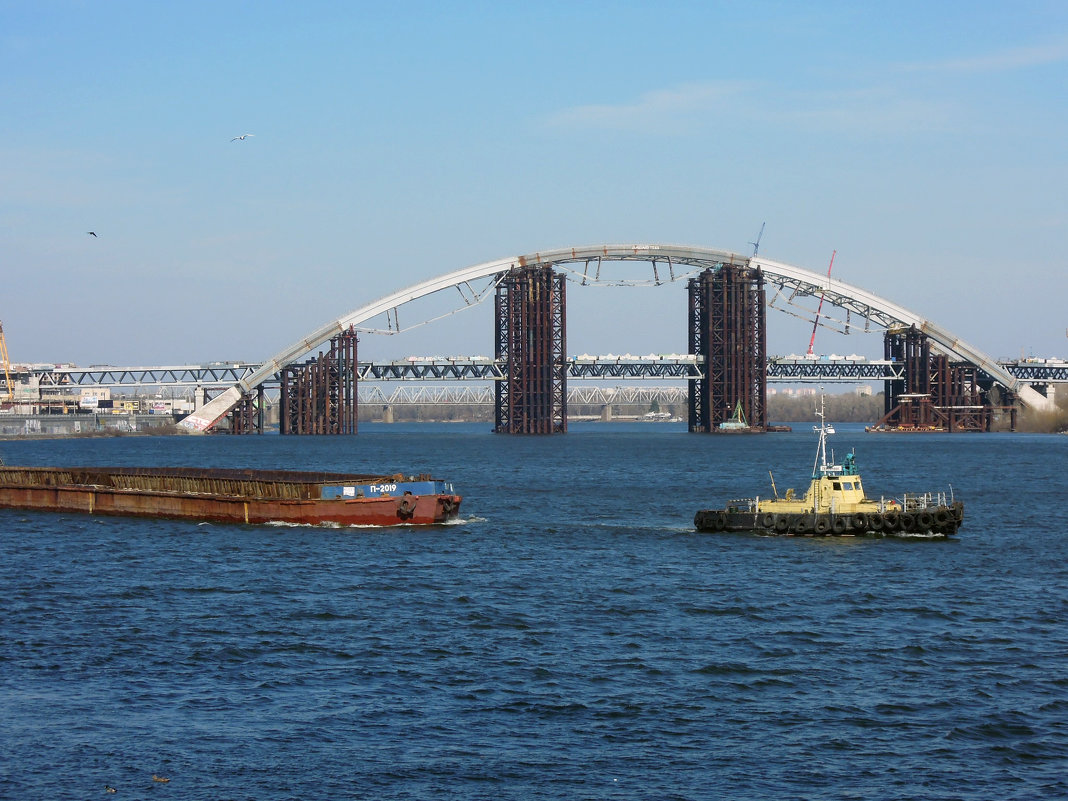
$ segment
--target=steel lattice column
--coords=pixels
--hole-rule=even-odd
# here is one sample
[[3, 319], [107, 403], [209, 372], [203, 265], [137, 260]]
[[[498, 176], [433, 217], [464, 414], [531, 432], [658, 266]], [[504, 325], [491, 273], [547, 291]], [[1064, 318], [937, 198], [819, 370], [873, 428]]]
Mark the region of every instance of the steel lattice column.
[[704, 377], [691, 381], [689, 388], [689, 430], [695, 432], [720, 432], [719, 424], [731, 419], [739, 402], [751, 431], [765, 431], [767, 426], [765, 297], [762, 271], [742, 265], [726, 264], [705, 271], [688, 282], [689, 308], [688, 342], [691, 353], [704, 358]]
[[289, 365], [282, 370], [280, 376], [281, 387], [279, 428], [280, 434], [357, 434], [357, 337], [354, 331], [350, 330], [331, 339], [329, 351], [300, 365]]
[[229, 414], [229, 434], [240, 434], [263, 433], [264, 421], [264, 389], [262, 385], [256, 389], [255, 395], [246, 393], [242, 396], [241, 400]]
[[495, 432], [514, 434], [541, 434], [564, 433], [567, 429], [566, 388], [566, 339], [565, 276], [554, 272], [551, 267], [528, 267], [510, 270], [498, 286], [495, 301], [495, 353], [498, 360], [504, 360], [507, 365], [505, 378], [495, 385]]
[[[990, 431], [993, 427], [994, 409], [990, 402], [989, 391], [981, 386], [980, 372], [974, 365], [950, 363], [946, 355], [932, 354], [928, 337], [915, 326], [889, 329], [884, 336], [884, 357], [903, 364], [903, 378], [885, 381], [885, 414], [875, 427], [884, 427], [896, 430]], [[1011, 427], [1015, 429], [1015, 410], [1011, 403], [1000, 410], [1010, 412]]]

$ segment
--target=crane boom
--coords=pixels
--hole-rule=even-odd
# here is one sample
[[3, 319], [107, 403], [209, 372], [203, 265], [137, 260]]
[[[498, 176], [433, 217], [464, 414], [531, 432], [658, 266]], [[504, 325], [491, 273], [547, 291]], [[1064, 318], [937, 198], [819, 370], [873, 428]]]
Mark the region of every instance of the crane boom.
[[[807, 355], [812, 356], [813, 354], [814, 341], [824, 298], [824, 293], [821, 293], [820, 301], [819, 302], [808, 349]], [[836, 254], [836, 250], [833, 250], [827, 273], [828, 280], [830, 278], [833, 262]]]

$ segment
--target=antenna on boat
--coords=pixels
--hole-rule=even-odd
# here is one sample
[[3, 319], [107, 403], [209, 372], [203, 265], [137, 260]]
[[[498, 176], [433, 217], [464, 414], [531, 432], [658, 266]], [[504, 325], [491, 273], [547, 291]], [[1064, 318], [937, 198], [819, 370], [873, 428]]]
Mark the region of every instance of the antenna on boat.
[[826, 453], [826, 435], [835, 433], [833, 426], [826, 425], [825, 414], [825, 396], [823, 392], [823, 388], [821, 385], [820, 390], [820, 407], [814, 412], [820, 421], [820, 425], [812, 427], [814, 431], [819, 434], [819, 443], [813, 469], [813, 478], [818, 477], [821, 473], [826, 475], [828, 468]]
[[773, 475], [771, 470], [769, 468], [769, 476], [771, 480], [771, 484], [773, 489], [773, 493], [776, 499], [780, 498], [777, 493], [777, 489], [775, 484]]

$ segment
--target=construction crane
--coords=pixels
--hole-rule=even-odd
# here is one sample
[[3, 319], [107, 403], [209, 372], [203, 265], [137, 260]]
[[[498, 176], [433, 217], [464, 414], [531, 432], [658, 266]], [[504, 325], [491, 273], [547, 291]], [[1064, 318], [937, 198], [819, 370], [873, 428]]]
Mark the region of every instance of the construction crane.
[[[807, 352], [807, 356], [814, 356], [813, 352], [814, 342], [824, 299], [824, 293], [821, 293], [820, 299]], [[829, 281], [834, 260], [836, 253], [834, 249], [827, 272], [828, 282]]]
[[3, 366], [6, 389], [6, 401], [10, 403], [14, 398], [14, 387], [10, 372], [10, 364], [3, 329], [2, 322], [0, 322], [0, 360]]

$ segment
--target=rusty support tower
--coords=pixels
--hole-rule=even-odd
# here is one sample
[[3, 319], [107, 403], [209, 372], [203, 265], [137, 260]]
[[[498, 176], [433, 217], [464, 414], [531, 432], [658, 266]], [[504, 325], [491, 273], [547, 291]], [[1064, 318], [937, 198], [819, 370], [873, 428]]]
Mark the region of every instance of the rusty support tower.
[[280, 373], [281, 386], [280, 399], [279, 433], [304, 435], [327, 434], [356, 434], [358, 409], [357, 392], [357, 335], [351, 327], [348, 331], [331, 338], [329, 351], [307, 361], [302, 365], [288, 365]]
[[551, 434], [567, 432], [566, 385], [567, 368], [566, 341], [565, 276], [547, 266], [515, 268], [508, 272], [497, 287], [495, 302], [495, 356], [507, 364], [505, 378], [495, 383], [495, 432], [511, 434]]
[[710, 268], [688, 281], [689, 309], [689, 349], [692, 354], [703, 358], [704, 377], [689, 382], [689, 431], [715, 433], [740, 430], [735, 425], [721, 428], [719, 424], [731, 421], [740, 403], [749, 431], [762, 432], [767, 428], [766, 333], [764, 277], [761, 270], [743, 265], [725, 264], [715, 268]]
[[264, 389], [262, 385], [255, 389], [254, 393], [244, 393], [241, 400], [228, 415], [229, 426], [228, 431], [232, 434], [262, 434], [264, 429], [265, 399]]
[[966, 363], [950, 363], [947, 356], [932, 353], [928, 337], [915, 326], [888, 329], [884, 337], [884, 357], [902, 364], [902, 378], [886, 380], [885, 386], [884, 416], [872, 427], [877, 430], [904, 431], [944, 431], [949, 432], [992, 431], [997, 412], [1008, 413], [1012, 431], [1016, 428], [1015, 397], [1002, 388], [1001, 405], [994, 405], [991, 398], [993, 381], [987, 379], [976, 366]]

